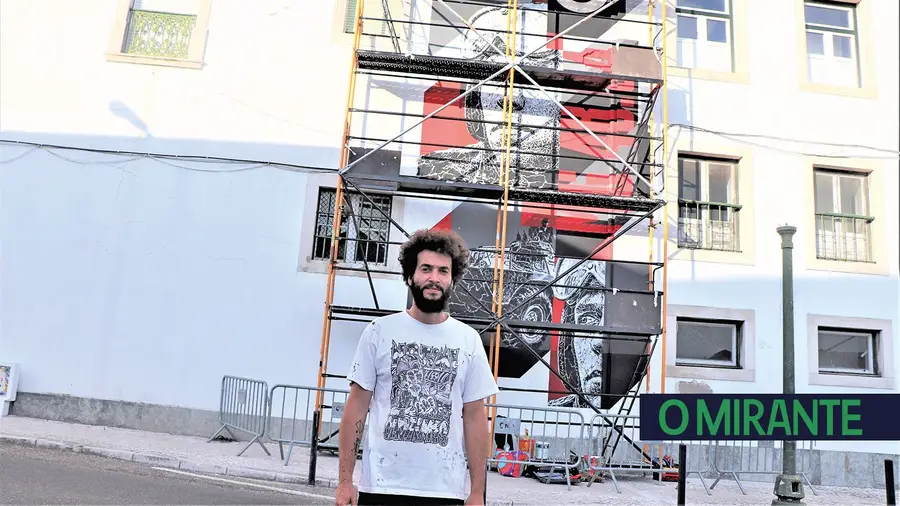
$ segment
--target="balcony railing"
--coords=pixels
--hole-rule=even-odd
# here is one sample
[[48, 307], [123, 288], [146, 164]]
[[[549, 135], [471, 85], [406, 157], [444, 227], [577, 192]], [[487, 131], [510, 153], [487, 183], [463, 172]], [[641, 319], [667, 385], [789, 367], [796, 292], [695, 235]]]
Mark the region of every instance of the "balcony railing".
[[737, 214], [741, 209], [742, 205], [725, 203], [698, 201], [679, 199], [679, 216], [678, 245], [683, 248], [726, 251], [739, 251], [740, 246], [739, 241]]
[[196, 16], [192, 15], [140, 10], [131, 10], [129, 23], [123, 51], [128, 54], [144, 56], [183, 59], [188, 58], [191, 38], [196, 21]]
[[871, 224], [875, 217], [832, 213], [816, 213], [816, 244], [817, 258], [821, 259], [862, 262], [871, 262]]

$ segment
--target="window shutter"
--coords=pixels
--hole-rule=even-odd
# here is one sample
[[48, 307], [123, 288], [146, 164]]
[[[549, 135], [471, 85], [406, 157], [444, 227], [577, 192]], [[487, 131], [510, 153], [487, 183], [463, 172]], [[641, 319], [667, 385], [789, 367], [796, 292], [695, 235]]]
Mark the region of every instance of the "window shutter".
[[344, 25], [344, 33], [354, 33], [355, 28], [356, 14], [357, 4], [357, 0], [347, 0], [346, 7]]

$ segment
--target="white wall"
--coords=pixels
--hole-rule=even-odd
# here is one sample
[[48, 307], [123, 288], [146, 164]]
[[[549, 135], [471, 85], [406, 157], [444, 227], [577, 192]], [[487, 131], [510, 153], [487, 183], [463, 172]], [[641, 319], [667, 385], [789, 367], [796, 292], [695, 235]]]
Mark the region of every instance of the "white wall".
[[[326, 281], [322, 275], [298, 273], [300, 231], [308, 174], [250, 164], [234, 165], [38, 149], [2, 144], [0, 150], [2, 257], [2, 355], [22, 364], [21, 390], [216, 409], [220, 375], [233, 374], [277, 382], [314, 384]], [[119, 1], [95, 0], [86, 4], [50, 0], [41, 2], [3, 2], [0, 11], [0, 136], [5, 139], [106, 149], [229, 157], [328, 167], [338, 166], [352, 39], [332, 30], [332, 19], [339, 25], [344, 2], [259, 2], [215, 1], [211, 13], [204, 68], [200, 70], [110, 62], [104, 57]]]

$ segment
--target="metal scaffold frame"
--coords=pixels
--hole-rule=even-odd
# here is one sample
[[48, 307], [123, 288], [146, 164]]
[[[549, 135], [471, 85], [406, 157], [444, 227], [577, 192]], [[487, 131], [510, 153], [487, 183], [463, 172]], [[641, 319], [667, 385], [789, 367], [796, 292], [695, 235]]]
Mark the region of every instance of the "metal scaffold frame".
[[[486, 188], [476, 185], [429, 181], [436, 191], [408, 186], [390, 193], [410, 198], [483, 200], [497, 205], [493, 268], [491, 283], [491, 308], [472, 297], [490, 317], [466, 321], [482, 334], [493, 330], [488, 357], [496, 381], [498, 377], [502, 335], [512, 336], [573, 394], [609, 423], [617, 435], [616, 442], [604, 441], [604, 451], [622, 439], [641, 452], [644, 459], [661, 469], [662, 454], [653, 460], [646, 445], [641, 448], [619, 427], [620, 416], [630, 413], [644, 380], [646, 391], [650, 392], [650, 361], [660, 340], [663, 358], [666, 353], [666, 303], [668, 240], [668, 205], [656, 195], [663, 195], [668, 173], [666, 38], [666, 1], [649, 0], [647, 27], [651, 47], [660, 63], [662, 80], [653, 82], [641, 123], [648, 125], [648, 163], [633, 160], [634, 148], [643, 137], [637, 135], [628, 156], [622, 157], [548, 90], [562, 88], [552, 75], [541, 74], [523, 63], [536, 49], [524, 55], [516, 54], [519, 0], [506, 0], [508, 12], [503, 51], [495, 45], [498, 38], [488, 39], [443, 0], [436, 0], [468, 29], [505, 58], [507, 62], [464, 71], [444, 68], [431, 79], [450, 80], [456, 78], [478, 82], [428, 114], [394, 113], [355, 107], [357, 77], [375, 69], [405, 77], [428, 74], [428, 66], [443, 62], [416, 55], [417, 63], [395, 57], [402, 54], [394, 23], [404, 23], [391, 16], [387, 0], [381, 1], [385, 17], [364, 17], [365, 0], [358, 0], [339, 170], [335, 190], [335, 204], [331, 236], [317, 383], [316, 410], [320, 419], [327, 377], [343, 377], [327, 372], [333, 321], [367, 321], [387, 313], [379, 305], [372, 274], [388, 272], [370, 268], [364, 254], [362, 258], [375, 308], [353, 308], [335, 305], [335, 287], [338, 270], [360, 270], [339, 265], [340, 231], [344, 216], [358, 224], [352, 205], [346, 206], [346, 194], [351, 191], [367, 201], [407, 238], [411, 235], [373, 201], [365, 189], [368, 175], [356, 176], [353, 171], [362, 161], [396, 142], [431, 118], [450, 119], [439, 114], [488, 83], [495, 87], [500, 80], [504, 89], [502, 109], [503, 142], [500, 156], [499, 184]], [[607, 339], [629, 339], [607, 330], [600, 335], [584, 326], [558, 324], [525, 326], [510, 323], [509, 316], [546, 288], [558, 286], [565, 276], [590, 260], [639, 223], [649, 220], [649, 262], [634, 262], [648, 265], [648, 291], [661, 296], [662, 312], [660, 333], [646, 336], [646, 352], [636, 366], [631, 388], [624, 394], [604, 394], [623, 398], [617, 414], [602, 412], [521, 337], [522, 331], [554, 333], [566, 330], [583, 336]], [[634, 179], [633, 191], [644, 195], [596, 195], [556, 190], [522, 188], [512, 184], [513, 161], [514, 103], [518, 86], [534, 90], [552, 102], [590, 138], [615, 156], [624, 169], [618, 175]], [[603, 209], [603, 213], [615, 216], [621, 226], [591, 252], [541, 286], [515, 307], [504, 308], [505, 269], [508, 220], [511, 205], [544, 209], [560, 206], [582, 210]], [[383, 140], [351, 135], [353, 113], [392, 115], [403, 115], [417, 120], [393, 138]], [[390, 37], [395, 53], [388, 59], [383, 52], [361, 49], [362, 37]], [[547, 40], [545, 47], [563, 38], [579, 25], [602, 14], [603, 6]], [[380, 143], [350, 162], [351, 140]], [[364, 20], [387, 24], [389, 35], [366, 34], [363, 30]], [[663, 224], [661, 258], [655, 262], [654, 229]], [[657, 95], [662, 95], [662, 119], [657, 123], [653, 110]], [[607, 75], [604, 89], [615, 79], [629, 80], [628, 75]], [[475, 0], [446, 0], [458, 4], [489, 5]], [[662, 35], [661, 54], [657, 52], [655, 26]], [[665, 391], [665, 370], [660, 366], [660, 391]], [[661, 3], [661, 22], [654, 21], [654, 8]], [[398, 242], [356, 239], [352, 242], [378, 242], [387, 246]], [[658, 151], [662, 151], [662, 164], [654, 163]], [[660, 269], [662, 290], [655, 290]], [[660, 138], [652, 135], [659, 122]], [[492, 427], [497, 414], [494, 410], [490, 414]], [[395, 182], [389, 177], [378, 177], [380, 181]], [[624, 190], [624, 184], [618, 183], [616, 193]], [[643, 183], [650, 193], [643, 191], [638, 183]], [[515, 171], [523, 170], [516, 161]], [[653, 184], [662, 177], [662, 185]], [[367, 68], [361, 69], [361, 58]]]

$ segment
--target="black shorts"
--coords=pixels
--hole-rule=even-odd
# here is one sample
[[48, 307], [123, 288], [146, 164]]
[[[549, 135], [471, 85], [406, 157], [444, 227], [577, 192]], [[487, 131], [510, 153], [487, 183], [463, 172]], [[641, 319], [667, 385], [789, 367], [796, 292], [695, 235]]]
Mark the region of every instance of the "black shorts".
[[362, 506], [365, 505], [391, 506], [398, 505], [432, 505], [436, 506], [453, 505], [464, 505], [466, 501], [456, 499], [425, 497], [420, 497], [399, 495], [377, 494], [359, 492], [358, 497], [358, 505]]

